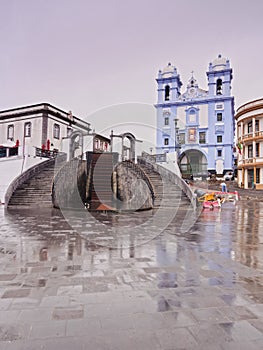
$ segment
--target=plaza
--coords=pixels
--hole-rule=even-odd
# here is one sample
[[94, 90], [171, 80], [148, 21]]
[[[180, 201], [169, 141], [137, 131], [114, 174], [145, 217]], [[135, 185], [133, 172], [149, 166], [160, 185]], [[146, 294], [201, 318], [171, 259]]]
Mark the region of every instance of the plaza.
[[[260, 349], [263, 341], [263, 287], [262, 202], [244, 196], [236, 205], [230, 204], [218, 211], [202, 211], [191, 215], [195, 217], [188, 232], [182, 233], [182, 222], [189, 207], [185, 204], [178, 207], [176, 216], [161, 232], [149, 224], [149, 219], [157, 213], [153, 211], [135, 212], [131, 214], [99, 213], [88, 218], [76, 213], [62, 214], [59, 210], [47, 208], [41, 210], [0, 210], [2, 226], [0, 260], [1, 264], [0, 287], [1, 328], [0, 339], [0, 348], [4, 350], [55, 349], [166, 349]], [[106, 229], [101, 231], [102, 224]]]

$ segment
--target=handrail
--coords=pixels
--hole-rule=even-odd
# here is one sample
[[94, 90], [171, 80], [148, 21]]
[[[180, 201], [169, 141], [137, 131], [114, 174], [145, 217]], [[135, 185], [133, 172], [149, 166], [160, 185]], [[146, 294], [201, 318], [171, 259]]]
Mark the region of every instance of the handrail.
[[137, 157], [138, 161], [138, 162], [143, 164], [149, 168], [157, 172], [164, 178], [165, 178], [170, 181], [176, 185], [183, 191], [190, 201], [195, 211], [197, 207], [196, 197], [194, 193], [188, 184], [180, 177], [178, 175], [158, 164], [150, 162], [142, 155], [141, 157]]
[[153, 155], [148, 153], [144, 151], [142, 153], [142, 157], [147, 159], [149, 161], [154, 163], [159, 162], [165, 162], [166, 160], [166, 155], [167, 155], [166, 153], [160, 154], [155, 154]]

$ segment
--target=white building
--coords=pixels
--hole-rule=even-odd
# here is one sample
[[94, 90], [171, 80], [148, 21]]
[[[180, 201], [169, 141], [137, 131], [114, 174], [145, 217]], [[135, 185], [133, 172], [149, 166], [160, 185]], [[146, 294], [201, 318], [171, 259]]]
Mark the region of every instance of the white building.
[[247, 103], [238, 108], [235, 116], [237, 123], [237, 147], [239, 151], [238, 154], [237, 166], [238, 174], [238, 185], [241, 187], [248, 188], [263, 189], [263, 99], [259, 99]]
[[87, 135], [90, 131], [90, 124], [73, 115], [71, 112], [66, 112], [47, 103], [42, 103], [23, 107], [0, 111], [0, 199], [3, 204], [5, 193], [10, 183], [19, 175], [29, 168], [43, 161], [48, 157], [52, 156], [54, 152], [58, 152], [64, 150], [63, 141], [73, 133], [78, 131]]

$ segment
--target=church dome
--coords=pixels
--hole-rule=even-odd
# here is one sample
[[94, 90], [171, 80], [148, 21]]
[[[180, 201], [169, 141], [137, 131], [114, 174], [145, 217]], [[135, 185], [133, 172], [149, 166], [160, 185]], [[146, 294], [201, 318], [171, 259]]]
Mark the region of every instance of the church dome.
[[217, 58], [212, 62], [212, 67], [213, 71], [219, 71], [223, 70], [227, 68], [226, 65], [227, 67], [227, 59], [224, 57], [223, 57], [219, 54]]

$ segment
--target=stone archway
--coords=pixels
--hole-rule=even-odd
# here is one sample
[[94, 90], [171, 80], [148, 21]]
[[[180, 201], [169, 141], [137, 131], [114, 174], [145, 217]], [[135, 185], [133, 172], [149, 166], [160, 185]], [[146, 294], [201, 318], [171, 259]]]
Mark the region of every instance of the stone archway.
[[179, 167], [184, 178], [189, 178], [192, 176], [207, 176], [207, 159], [205, 155], [201, 151], [193, 149], [191, 149], [183, 152], [179, 157]]
[[125, 133], [121, 135], [122, 139], [122, 160], [128, 160], [135, 161], [135, 145], [136, 139], [134, 135], [130, 133]]
[[78, 131], [74, 131], [70, 136], [70, 145], [69, 160], [70, 160], [77, 157], [82, 156], [83, 152], [83, 136], [82, 132]]

